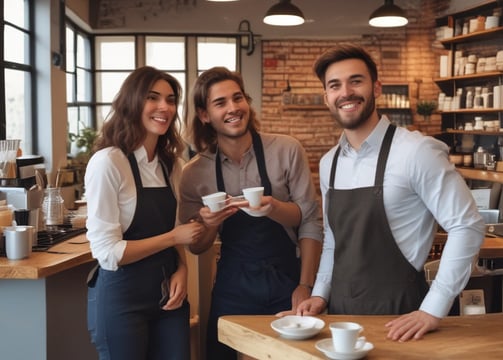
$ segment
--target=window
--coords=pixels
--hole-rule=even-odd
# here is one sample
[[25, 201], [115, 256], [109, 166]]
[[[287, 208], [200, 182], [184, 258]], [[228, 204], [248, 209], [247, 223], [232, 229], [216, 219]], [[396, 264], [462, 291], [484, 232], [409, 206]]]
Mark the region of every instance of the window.
[[[92, 85], [91, 47], [91, 43], [88, 34], [79, 29], [73, 23], [66, 21], [66, 60], [67, 96], [68, 133], [79, 135], [84, 128], [89, 127], [95, 128], [93, 112], [94, 107]], [[70, 152], [75, 152], [75, 151], [69, 148]]]
[[130, 72], [136, 68], [136, 42], [134, 36], [97, 36], [95, 40], [96, 62], [96, 100], [97, 106], [96, 110], [97, 126], [100, 127], [110, 111], [110, 106], [121, 85]]
[[226, 38], [204, 37], [198, 37], [197, 44], [198, 73], [216, 66], [223, 66], [232, 71], [236, 70], [237, 59], [236, 44], [236, 38]]
[[[237, 38], [233, 36], [212, 37], [147, 35], [143, 36], [108, 35], [104, 36], [97, 35], [95, 39], [96, 59], [96, 95], [98, 127], [104, 121], [110, 110], [111, 103], [127, 75], [138, 66], [149, 65], [169, 73], [178, 79], [182, 87], [182, 97], [178, 114], [183, 115], [183, 108], [190, 86], [199, 73], [213, 66], [225, 66], [232, 70], [237, 70], [237, 57], [238, 51]], [[191, 52], [191, 44], [195, 44], [195, 50]]]
[[32, 102], [32, 92], [34, 75], [32, 50], [33, 35], [31, 30], [32, 22], [32, 7], [29, 0], [10, 0], [4, 3], [1, 21], [3, 26], [1, 56], [0, 87], [1, 102], [0, 107], [0, 139], [19, 139], [23, 153], [31, 153], [33, 149]]

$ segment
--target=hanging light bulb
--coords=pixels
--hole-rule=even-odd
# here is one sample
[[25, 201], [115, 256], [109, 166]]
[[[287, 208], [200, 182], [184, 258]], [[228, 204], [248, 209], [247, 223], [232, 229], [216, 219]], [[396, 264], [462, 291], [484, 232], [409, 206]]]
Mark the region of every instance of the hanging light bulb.
[[405, 26], [408, 22], [404, 11], [398, 6], [394, 5], [393, 0], [385, 0], [384, 5], [380, 7], [371, 14], [369, 18], [369, 25], [376, 27], [396, 27]]
[[267, 12], [263, 20], [263, 22], [269, 25], [282, 26], [294, 26], [303, 24], [305, 21], [304, 16], [301, 10], [296, 6], [292, 4], [290, 0], [280, 0], [277, 4], [273, 5]]

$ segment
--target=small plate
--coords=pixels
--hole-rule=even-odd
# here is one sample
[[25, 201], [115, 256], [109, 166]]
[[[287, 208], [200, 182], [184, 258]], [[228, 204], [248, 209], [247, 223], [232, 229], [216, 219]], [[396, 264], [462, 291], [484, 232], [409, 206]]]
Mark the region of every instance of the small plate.
[[271, 322], [272, 329], [279, 333], [282, 338], [293, 340], [300, 340], [307, 339], [316, 335], [324, 328], [325, 324], [323, 320], [310, 316], [306, 316], [288, 315]]
[[267, 215], [270, 211], [271, 205], [269, 204], [266, 205], [261, 207], [257, 209], [252, 209], [248, 207], [241, 207], [241, 209], [249, 215], [255, 217], [262, 217]]
[[363, 345], [357, 348], [354, 352], [348, 353], [344, 353], [338, 352], [334, 349], [333, 345], [332, 338], [328, 338], [316, 342], [315, 347], [320, 351], [324, 353], [327, 358], [334, 360], [353, 360], [360, 359], [366, 356], [368, 352], [372, 350], [374, 347], [372, 343], [365, 341]]

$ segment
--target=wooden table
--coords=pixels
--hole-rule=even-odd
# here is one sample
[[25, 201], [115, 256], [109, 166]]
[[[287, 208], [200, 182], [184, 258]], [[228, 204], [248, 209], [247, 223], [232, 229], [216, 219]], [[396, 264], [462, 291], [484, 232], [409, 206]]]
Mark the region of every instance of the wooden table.
[[224, 316], [219, 319], [218, 326], [218, 335], [220, 341], [242, 353], [258, 359], [277, 360], [318, 360], [327, 359], [322, 352], [315, 348], [315, 343], [321, 339], [330, 338], [329, 323], [335, 321], [355, 321], [364, 326], [363, 336], [374, 345], [374, 349], [369, 352], [366, 359], [428, 360], [437, 359], [471, 359], [503, 359], [503, 313], [496, 314], [476, 315], [460, 317], [448, 317], [442, 320], [440, 329], [428, 334], [421, 340], [402, 343], [386, 340], [387, 331], [383, 324], [396, 316], [361, 316], [319, 315], [325, 322], [325, 327], [317, 336], [306, 340], [287, 340], [282, 338], [271, 328], [270, 323], [277, 318], [273, 316]]

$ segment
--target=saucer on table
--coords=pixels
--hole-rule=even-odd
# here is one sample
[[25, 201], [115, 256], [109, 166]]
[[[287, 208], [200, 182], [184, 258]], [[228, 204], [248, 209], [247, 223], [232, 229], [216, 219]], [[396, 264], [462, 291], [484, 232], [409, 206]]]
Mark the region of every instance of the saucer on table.
[[281, 337], [292, 340], [300, 340], [307, 339], [316, 335], [324, 328], [325, 324], [323, 320], [310, 316], [306, 316], [288, 315], [271, 322], [271, 328], [281, 335]]
[[326, 357], [332, 360], [353, 360], [360, 359], [366, 356], [368, 352], [374, 348], [373, 344], [369, 342], [365, 341], [361, 346], [357, 346], [353, 352], [337, 352], [333, 345], [332, 338], [328, 338], [316, 342], [315, 347], [319, 350], [324, 353]]

